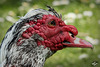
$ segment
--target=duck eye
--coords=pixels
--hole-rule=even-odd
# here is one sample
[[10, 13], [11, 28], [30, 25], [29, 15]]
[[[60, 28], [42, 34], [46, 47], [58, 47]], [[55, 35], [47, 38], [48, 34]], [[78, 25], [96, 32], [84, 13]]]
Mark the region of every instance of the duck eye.
[[51, 26], [56, 26], [56, 24], [55, 20], [53, 20], [47, 23]]

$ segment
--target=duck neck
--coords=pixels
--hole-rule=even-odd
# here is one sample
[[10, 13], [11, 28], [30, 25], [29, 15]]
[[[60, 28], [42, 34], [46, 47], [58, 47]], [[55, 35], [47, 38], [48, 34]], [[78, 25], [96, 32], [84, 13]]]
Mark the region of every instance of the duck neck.
[[[52, 52], [49, 48], [45, 48], [42, 44], [41, 46], [37, 46], [37, 47], [29, 51], [24, 50], [26, 49], [22, 50], [21, 49], [21, 48], [17, 51], [18, 50], [14, 51], [9, 51], [12, 52], [8, 54], [10, 54], [5, 63], [3, 67], [43, 67], [46, 59], [55, 53], [56, 52]], [[14, 50], [16, 49], [12, 49], [10, 50]]]

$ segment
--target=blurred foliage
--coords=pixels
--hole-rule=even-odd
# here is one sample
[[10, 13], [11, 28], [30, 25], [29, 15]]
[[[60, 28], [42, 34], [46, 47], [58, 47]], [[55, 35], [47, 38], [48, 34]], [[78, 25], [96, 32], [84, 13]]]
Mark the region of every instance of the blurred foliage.
[[[3, 18], [4, 22], [0, 22], [0, 42], [1, 42], [7, 30], [13, 23], [12, 22], [14, 21], [8, 21], [10, 20], [6, 18], [10, 16], [10, 18], [14, 19], [16, 21], [20, 18], [17, 16], [21, 16], [20, 17], [25, 15], [30, 9], [36, 9], [38, 8], [47, 9], [45, 5], [49, 5], [53, 7], [57, 12], [62, 14], [63, 17], [64, 15], [69, 13], [72, 12], [76, 14], [77, 14], [81, 13], [83, 16], [83, 12], [86, 11], [91, 11], [93, 12], [93, 16], [89, 17], [85, 16], [82, 17], [84, 18], [78, 19], [76, 18], [74, 23], [66, 23], [69, 24], [73, 25], [78, 29], [79, 33], [82, 32], [83, 34], [81, 35], [79, 34], [78, 37], [85, 39], [86, 36], [89, 36], [96, 39], [100, 40], [100, 36], [98, 35], [100, 35], [99, 31], [100, 27], [100, 5], [96, 3], [96, 0], [68, 0], [71, 2], [67, 5], [65, 5], [53, 6], [52, 3], [54, 0], [16, 0], [18, 1], [12, 0], [0, 0], [0, 18]], [[71, 49], [73, 48], [68, 48], [58, 51], [58, 52], [48, 59], [47, 60], [44, 67], [94, 67], [92, 64], [93, 62], [97, 62], [97, 65], [95, 67], [100, 67], [100, 44], [96, 44], [98, 45], [94, 45], [94, 50], [87, 49], [75, 48]], [[88, 58], [79, 59], [79, 56], [82, 54], [87, 54], [88, 56]], [[90, 7], [90, 4], [94, 4], [94, 8]], [[85, 35], [85, 33], [88, 33], [88, 35]], [[63, 19], [64, 21], [64, 16]]]

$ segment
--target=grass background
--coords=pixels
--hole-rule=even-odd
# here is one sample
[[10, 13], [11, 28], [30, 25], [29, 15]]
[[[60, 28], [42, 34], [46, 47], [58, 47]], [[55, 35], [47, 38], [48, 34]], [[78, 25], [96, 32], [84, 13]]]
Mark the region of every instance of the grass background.
[[[83, 13], [85, 11], [91, 11], [93, 12], [93, 16], [89, 17], [84, 16], [83, 18], [79, 19], [75, 19], [75, 22], [73, 23], [67, 23], [73, 25], [78, 29], [78, 31], [83, 33], [81, 36], [80, 34], [76, 37], [79, 37], [83, 39], [85, 39], [85, 33], [88, 33], [88, 37], [89, 36], [93, 38], [98, 39], [100, 40], [99, 31], [100, 27], [100, 23], [97, 22], [100, 20], [100, 5], [95, 3], [95, 0], [84, 0], [84, 3], [83, 0], [70, 0], [70, 4], [68, 5], [53, 6], [52, 3], [55, 0], [15, 0], [17, 1], [13, 0], [1, 0], [0, 3], [0, 17], [4, 19], [4, 22], [0, 22], [0, 42], [1, 42], [7, 30], [13, 23], [12, 23], [5, 18], [8, 16], [9, 16], [13, 17], [16, 21], [20, 18], [17, 16], [24, 16], [27, 12], [28, 10], [33, 8], [34, 9], [40, 8], [45, 9], [47, 9], [45, 5], [49, 5], [53, 7], [58, 13], [62, 14], [62, 16], [63, 16], [68, 13], [70, 12], [77, 13], [75, 14], [79, 13]], [[97, 57], [100, 55], [100, 44], [96, 44], [98, 45], [94, 45], [94, 49], [93, 50], [89, 49], [73, 48], [66, 48], [62, 50], [58, 51], [58, 52], [48, 59], [46, 61], [44, 67], [100, 67], [100, 58]], [[87, 54], [88, 56], [88, 58], [79, 59], [79, 56], [83, 54]], [[92, 3], [96, 5], [95, 6], [94, 8], [90, 8], [90, 4]], [[97, 62], [97, 65], [95, 66], [92, 65], [93, 62]], [[9, 12], [12, 12], [10, 15]]]

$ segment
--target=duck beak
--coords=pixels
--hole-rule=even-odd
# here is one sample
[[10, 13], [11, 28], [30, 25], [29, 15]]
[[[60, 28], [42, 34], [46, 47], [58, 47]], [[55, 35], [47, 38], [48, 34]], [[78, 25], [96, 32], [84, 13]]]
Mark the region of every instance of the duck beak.
[[65, 42], [62, 44], [68, 47], [74, 47], [85, 48], [89, 48], [93, 49], [93, 45], [90, 43], [82, 39], [78, 38], [73, 38], [75, 39], [71, 39], [67, 42]]

